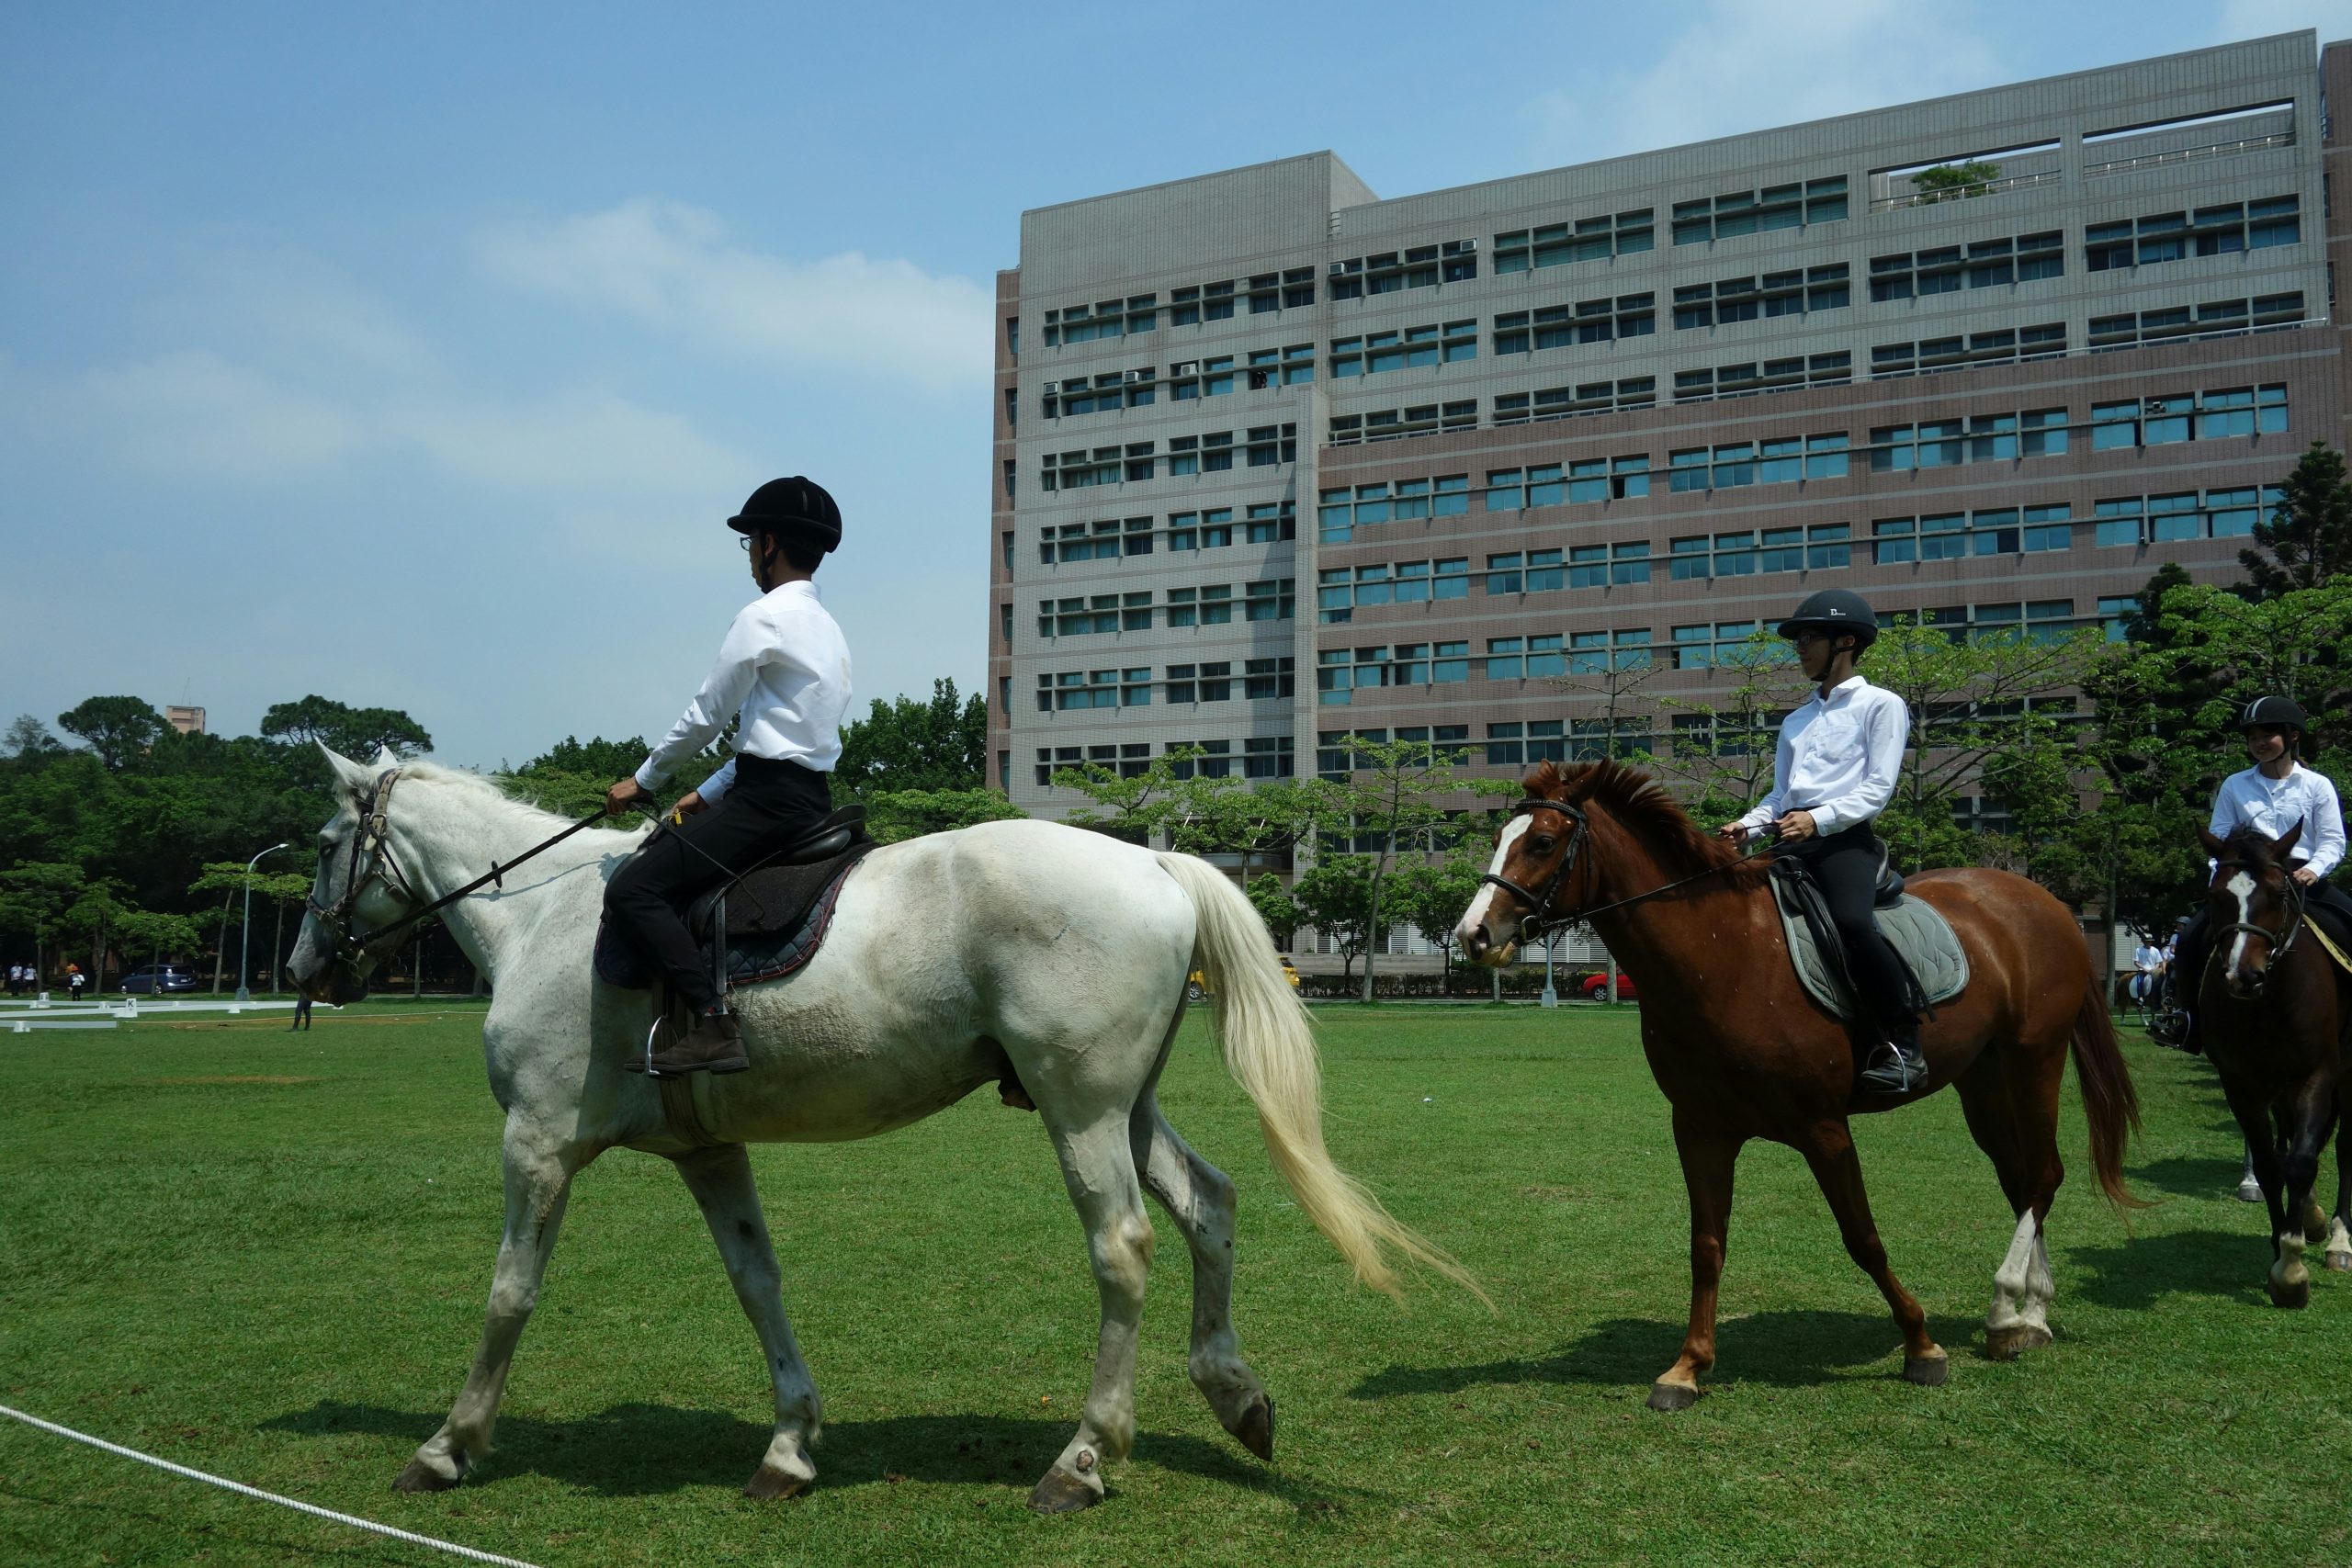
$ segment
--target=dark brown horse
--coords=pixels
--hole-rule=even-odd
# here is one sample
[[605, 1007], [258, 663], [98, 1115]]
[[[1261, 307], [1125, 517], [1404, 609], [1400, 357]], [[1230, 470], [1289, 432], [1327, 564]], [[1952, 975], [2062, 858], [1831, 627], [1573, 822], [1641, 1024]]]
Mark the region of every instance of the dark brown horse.
[[1803, 1155], [1828, 1201], [1849, 1254], [1880, 1288], [1904, 1337], [1906, 1380], [1939, 1385], [1949, 1370], [1918, 1303], [1894, 1277], [1874, 1225], [1848, 1121], [1853, 1110], [1881, 1110], [1955, 1084], [1973, 1135], [1991, 1160], [2018, 1223], [1987, 1314], [1987, 1355], [2004, 1360], [2051, 1340], [2046, 1313], [2054, 1292], [2042, 1227], [2064, 1173], [2055, 1137], [2064, 1061], [2072, 1042], [2098, 1183], [2114, 1202], [2134, 1204], [2120, 1172], [2127, 1126], [2137, 1124], [2136, 1095], [2109, 1023], [2103, 987], [2072, 914], [2049, 893], [2023, 878], [1989, 869], [1928, 872], [1910, 886], [1951, 922], [1969, 957], [1970, 985], [1921, 1031], [1931, 1082], [1906, 1100], [1854, 1104], [1855, 1047], [1844, 1025], [1808, 997], [1794, 976], [1761, 856], [1750, 861], [1698, 828], [1651, 777], [1606, 761], [1561, 772], [1548, 763], [1527, 775], [1524, 799], [1501, 834], [1492, 874], [1510, 887], [1484, 887], [1458, 928], [1466, 953], [1489, 964], [1506, 961], [1530, 920], [1588, 918], [1640, 989], [1643, 1044], [1655, 1078], [1668, 1098], [1691, 1206], [1691, 1306], [1682, 1353], [1652, 1388], [1652, 1409], [1686, 1409], [1714, 1360], [1716, 1308], [1737, 1154], [1754, 1137], [1785, 1144]]
[[2301, 1257], [2305, 1245], [2323, 1245], [2328, 1268], [2352, 1271], [2352, 1145], [2338, 1142], [2338, 1202], [2332, 1221], [2320, 1211], [2313, 1194], [2320, 1157], [2341, 1115], [2342, 1034], [2352, 1015], [2352, 980], [2302, 929], [2308, 919], [2288, 858], [2301, 831], [2300, 824], [2276, 841], [2245, 828], [2224, 841], [2201, 829], [2199, 838], [2219, 864], [2209, 891], [2213, 949], [2198, 990], [2203, 1037], [2233, 1112], [2243, 1131], [2270, 1216], [2275, 1259], [2266, 1285], [2275, 1306], [2301, 1309], [2309, 1303], [2310, 1282]]

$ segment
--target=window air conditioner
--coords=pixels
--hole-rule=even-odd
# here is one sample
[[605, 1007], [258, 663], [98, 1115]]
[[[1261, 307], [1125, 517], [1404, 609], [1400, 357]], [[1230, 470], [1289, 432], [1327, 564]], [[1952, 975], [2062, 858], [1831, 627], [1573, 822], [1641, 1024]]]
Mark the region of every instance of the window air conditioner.
[[1153, 378], [1153, 372], [1148, 368], [1129, 370], [1125, 379], [1130, 383], [1148, 382]]
[[1346, 271], [1346, 263], [1335, 261], [1329, 265], [1329, 274], [1335, 276], [1343, 275]]
[[1478, 249], [1478, 242], [1476, 238], [1464, 239], [1459, 243], [1459, 250], [1461, 254], [1475, 254]]
[[1197, 374], [1198, 362], [1177, 362], [1170, 367], [1170, 376], [1182, 376]]

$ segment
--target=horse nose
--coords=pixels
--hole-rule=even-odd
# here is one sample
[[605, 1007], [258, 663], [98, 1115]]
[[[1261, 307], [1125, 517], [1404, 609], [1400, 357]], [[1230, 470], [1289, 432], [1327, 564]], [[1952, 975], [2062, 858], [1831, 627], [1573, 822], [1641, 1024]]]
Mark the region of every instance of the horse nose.
[[1491, 944], [1483, 922], [1469, 928], [1462, 937], [1465, 955], [1474, 961], [1482, 958]]

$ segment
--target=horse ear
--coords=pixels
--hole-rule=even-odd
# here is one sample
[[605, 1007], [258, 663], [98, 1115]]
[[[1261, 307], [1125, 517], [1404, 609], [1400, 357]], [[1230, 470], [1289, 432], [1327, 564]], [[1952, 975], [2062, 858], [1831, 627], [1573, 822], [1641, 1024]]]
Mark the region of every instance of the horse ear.
[[314, 742], [326, 761], [334, 775], [339, 794], [348, 796], [356, 795], [373, 784], [373, 774], [369, 770], [337, 752], [322, 740]]
[[2200, 826], [2198, 829], [2199, 839], [2209, 855], [2217, 860], [2226, 858], [2227, 847], [2225, 840], [2215, 837], [2207, 828]]
[[2282, 862], [2289, 856], [2301, 836], [2304, 825], [2300, 821], [2274, 843], [2271, 852]]
[[379, 772], [384, 769], [400, 765], [400, 758], [389, 746], [379, 743], [379, 752], [369, 766], [374, 770]]
[[1560, 797], [1564, 791], [1564, 785], [1557, 766], [1552, 761], [1546, 761], [1524, 773], [1521, 783], [1521, 789], [1527, 795], [1555, 799]]

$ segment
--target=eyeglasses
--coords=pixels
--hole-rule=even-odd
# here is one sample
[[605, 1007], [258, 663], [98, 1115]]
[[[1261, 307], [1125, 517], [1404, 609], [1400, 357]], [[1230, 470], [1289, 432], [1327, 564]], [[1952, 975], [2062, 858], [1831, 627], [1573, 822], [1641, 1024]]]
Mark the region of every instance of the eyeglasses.
[[1810, 627], [1798, 629], [1790, 639], [1793, 645], [1802, 646], [1810, 643], [1828, 640], [1828, 634]]
[[750, 534], [739, 535], [739, 548], [747, 553], [750, 549], [752, 541]]

